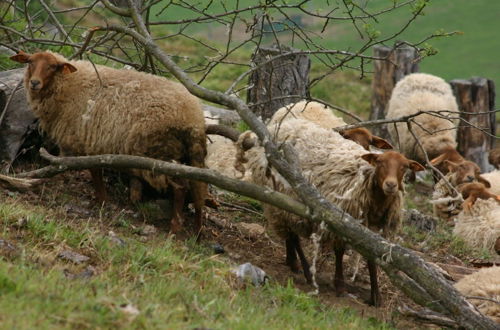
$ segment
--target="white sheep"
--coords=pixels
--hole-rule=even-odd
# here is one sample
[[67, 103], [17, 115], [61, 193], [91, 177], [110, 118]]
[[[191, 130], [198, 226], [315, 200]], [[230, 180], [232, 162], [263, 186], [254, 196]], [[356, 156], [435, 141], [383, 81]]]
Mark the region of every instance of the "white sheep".
[[[406, 169], [417, 171], [424, 169], [422, 165], [407, 159], [399, 153], [390, 151], [382, 154], [368, 153], [359, 145], [352, 141], [344, 139], [340, 134], [330, 129], [325, 129], [303, 119], [289, 119], [281, 123], [268, 126], [272, 136], [275, 136], [278, 143], [286, 141], [292, 145], [297, 152], [301, 169], [306, 178], [320, 190], [324, 197], [355, 218], [362, 220], [365, 225], [387, 237], [397, 229], [401, 219], [402, 196], [403, 188], [401, 180]], [[264, 213], [271, 228], [286, 242], [287, 264], [294, 270], [298, 269], [296, 252], [301, 260], [305, 276], [310, 281], [311, 275], [299, 242], [299, 236], [308, 238], [317, 227], [315, 224], [274, 207], [265, 204]], [[252, 180], [258, 184], [267, 186], [292, 196], [297, 196], [284, 178], [269, 165], [262, 147], [255, 147], [247, 151], [246, 156], [248, 160], [247, 166], [251, 171]], [[335, 285], [338, 295], [345, 290], [342, 267], [342, 257], [346, 247], [341, 239], [328, 235], [330, 243], [334, 239], [334, 248], [336, 256]], [[368, 264], [372, 282], [371, 303], [377, 305], [380, 301], [376, 276], [376, 264], [369, 260]], [[248, 132], [241, 135], [239, 143], [255, 135]]]
[[472, 247], [481, 248], [488, 250], [493, 253], [500, 252], [500, 195], [496, 195], [490, 192], [483, 183], [476, 182], [460, 184], [457, 189], [461, 194], [464, 200], [462, 206], [463, 210], [459, 213], [455, 219], [455, 226], [453, 233], [462, 238]]
[[348, 124], [340, 117], [336, 116], [330, 108], [318, 102], [303, 100], [288, 105], [281, 108], [276, 111], [268, 123], [268, 125], [274, 125], [289, 119], [303, 119], [314, 123], [326, 129], [330, 129], [346, 125]]
[[476, 272], [466, 276], [459, 280], [454, 286], [459, 291], [483, 314], [489, 317], [496, 322], [500, 324], [500, 267], [494, 266], [495, 267], [483, 268]]
[[484, 173], [480, 175], [490, 183], [489, 191], [494, 194], [496, 195], [500, 195], [500, 170], [495, 170], [493, 171], [488, 173]]
[[[28, 64], [25, 74], [24, 83], [29, 103], [34, 113], [40, 120], [40, 126], [58, 145], [64, 154], [77, 155], [124, 154], [144, 156], [187, 164], [201, 168], [205, 167], [206, 146], [205, 125], [202, 111], [198, 99], [189, 93], [183, 85], [158, 76], [131, 70], [119, 70], [85, 61], [69, 61], [59, 54], [46, 51], [31, 55], [21, 52], [10, 58], [15, 61]], [[174, 194], [174, 213], [171, 224], [171, 232], [178, 232], [182, 223], [182, 210], [187, 189], [190, 188], [195, 205], [197, 230], [201, 229], [207, 188], [205, 183], [172, 178], [143, 170], [130, 170], [132, 174], [142, 178], [160, 192], [166, 192], [167, 188], [172, 187]], [[100, 170], [91, 170], [98, 198], [103, 201], [105, 193]], [[132, 186], [131, 193], [132, 199], [138, 198], [137, 184]]]
[[[427, 114], [420, 115], [413, 120], [418, 124], [413, 124], [412, 129], [424, 148], [430, 159], [437, 157], [448, 147], [456, 148], [456, 127], [458, 123], [458, 107], [450, 86], [443, 79], [429, 74], [419, 73], [414, 73], [405, 77], [396, 84], [388, 104], [386, 118], [391, 119], [414, 114], [420, 111], [437, 111], [446, 110], [451, 112], [441, 114], [442, 118]], [[400, 151], [406, 156], [421, 162], [425, 161], [424, 155], [412, 134], [408, 130], [406, 123], [397, 123], [395, 128], [393, 124], [389, 124], [388, 128], [392, 141], [397, 145], [399, 139]]]
[[480, 169], [478, 165], [473, 162], [463, 159], [455, 162], [445, 159], [441, 163], [439, 159], [446, 155], [445, 153], [430, 162], [437, 167], [445, 168], [447, 171], [444, 179], [439, 180], [434, 187], [431, 203], [433, 207], [434, 214], [439, 218], [446, 220], [450, 220], [462, 210], [462, 202], [460, 197], [455, 195], [455, 191], [451, 187], [456, 188], [463, 184], [474, 182], [478, 182], [482, 184], [487, 188], [491, 187], [490, 179], [495, 179], [493, 176], [488, 179], [482, 174], [480, 174]]
[[[333, 110], [321, 103], [313, 101], [304, 100], [294, 103], [292, 103], [277, 110], [269, 121], [268, 125], [278, 125], [286, 120], [293, 119], [302, 119], [307, 120], [325, 129], [332, 129], [347, 125], [347, 123], [340, 117], [336, 116], [333, 112]], [[369, 151], [369, 145], [382, 149], [391, 149], [393, 148], [391, 144], [385, 140], [372, 134], [365, 128], [361, 127], [359, 128], [345, 130], [339, 133], [345, 138], [351, 140], [359, 144]]]
[[495, 247], [500, 236], [500, 206], [497, 200], [491, 199], [486, 200], [482, 199], [478, 199], [472, 206], [471, 209], [463, 210], [455, 217], [455, 225], [453, 230], [453, 234], [463, 239], [469, 246], [490, 251], [491, 253], [496, 254]]

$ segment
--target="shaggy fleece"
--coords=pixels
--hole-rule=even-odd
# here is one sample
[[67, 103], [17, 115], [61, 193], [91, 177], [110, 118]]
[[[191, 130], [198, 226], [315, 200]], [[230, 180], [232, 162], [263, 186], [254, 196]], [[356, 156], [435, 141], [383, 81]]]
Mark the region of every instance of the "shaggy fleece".
[[[422, 111], [431, 111], [448, 110], [453, 113], [441, 115], [445, 118], [424, 114], [415, 118], [416, 125], [412, 125], [413, 131], [427, 153], [430, 159], [437, 157], [445, 147], [451, 147], [456, 148], [456, 127], [458, 123], [458, 107], [450, 86], [443, 79], [429, 74], [419, 73], [414, 73], [405, 77], [397, 83], [392, 93], [388, 106], [386, 118], [390, 119], [413, 114]], [[393, 142], [397, 145], [399, 140], [400, 150], [406, 157], [421, 162], [425, 162], [425, 156], [412, 134], [408, 130], [406, 123], [396, 123], [396, 127], [392, 124], [387, 126]]]

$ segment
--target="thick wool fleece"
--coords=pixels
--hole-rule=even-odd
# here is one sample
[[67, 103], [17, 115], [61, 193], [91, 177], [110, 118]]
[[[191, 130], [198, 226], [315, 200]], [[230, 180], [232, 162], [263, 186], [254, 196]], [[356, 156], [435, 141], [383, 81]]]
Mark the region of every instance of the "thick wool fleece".
[[[26, 74], [25, 83], [29, 102], [36, 116], [40, 118], [40, 127], [54, 139], [64, 153], [73, 155], [124, 154], [146, 156], [167, 161], [174, 161], [203, 168], [206, 151], [206, 142], [204, 118], [198, 99], [189, 93], [184, 86], [161, 77], [132, 70], [119, 70], [99, 65], [93, 66], [89, 61], [69, 61], [78, 71], [68, 74], [56, 73], [51, 84], [37, 95], [30, 91]], [[167, 188], [168, 180], [164, 175], [156, 175], [148, 171], [133, 171], [145, 179], [155, 188], [161, 191]], [[52, 53], [59, 61], [68, 62], [65, 58], [58, 54]]]
[[470, 298], [468, 300], [483, 314], [489, 317], [496, 322], [500, 324], [500, 305], [498, 301], [500, 301], [500, 267], [496, 266], [495, 267], [485, 268], [464, 277], [455, 284], [455, 288], [467, 297], [482, 297], [492, 299], [497, 302]]
[[[376, 231], [382, 230], [382, 234], [386, 236], [394, 232], [400, 223], [402, 200], [402, 192], [397, 194], [383, 205], [375, 202], [376, 186], [374, 178], [374, 168], [359, 156], [368, 153], [361, 146], [350, 140], [345, 139], [338, 133], [331, 130], [322, 128], [308, 121], [300, 119], [291, 119], [278, 124], [269, 126], [271, 134], [275, 136], [278, 142], [287, 142], [293, 145], [298, 154], [301, 169], [306, 178], [319, 189], [327, 199], [355, 218], [362, 220], [364, 224]], [[254, 147], [247, 152], [248, 162], [247, 166], [251, 171], [252, 180], [258, 184], [267, 186], [291, 196], [296, 196], [287, 181], [273, 169], [269, 166], [262, 147]], [[286, 238], [290, 231], [304, 237], [310, 236], [315, 227], [311, 222], [271, 206], [265, 205], [265, 216], [272, 229], [282, 238]]]
[[488, 190], [492, 193], [496, 195], [500, 195], [500, 170], [495, 170], [493, 171], [488, 173], [484, 173], [480, 175], [485, 179], [490, 182], [491, 186]]
[[[392, 93], [388, 106], [386, 118], [390, 119], [413, 114], [422, 111], [431, 111], [450, 110], [451, 114], [442, 114], [445, 118], [440, 118], [432, 115], [424, 114], [419, 116], [414, 119], [417, 124], [412, 126], [414, 133], [422, 144], [430, 159], [437, 158], [446, 147], [456, 148], [456, 127], [458, 123], [458, 107], [450, 86], [443, 79], [429, 74], [415, 73], [405, 77], [397, 83]], [[393, 124], [388, 125], [389, 132], [395, 145], [400, 145], [400, 152], [409, 158], [421, 162], [425, 162], [425, 157], [412, 134], [408, 131], [406, 123], [396, 123], [397, 131]]]
[[[455, 192], [447, 185], [445, 180], [441, 179], [435, 184], [431, 202], [433, 209], [434, 215], [441, 219], [445, 220], [449, 220], [455, 217], [462, 209], [462, 202], [464, 201], [459, 198], [451, 197]], [[452, 187], [457, 187], [457, 173], [449, 172], [445, 177]]]
[[453, 232], [453, 234], [462, 238], [471, 246], [473, 247], [486, 249], [495, 254], [494, 248], [496, 241], [500, 236], [500, 204], [496, 201], [492, 199], [484, 200], [478, 198], [470, 210], [464, 210], [458, 214], [455, 220], [455, 226]]
[[277, 110], [267, 125], [273, 125], [291, 119], [303, 119], [315, 123], [321, 127], [329, 129], [346, 125], [345, 121], [341, 118], [336, 116], [331, 109], [320, 103], [303, 100], [295, 103], [290, 104]]

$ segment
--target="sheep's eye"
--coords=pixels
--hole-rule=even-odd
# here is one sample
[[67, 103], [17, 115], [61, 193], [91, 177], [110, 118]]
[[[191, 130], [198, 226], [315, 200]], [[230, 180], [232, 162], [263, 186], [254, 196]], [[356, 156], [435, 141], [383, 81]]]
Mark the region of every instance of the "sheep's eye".
[[53, 64], [49, 65], [49, 68], [52, 70], [56, 70], [57, 69], [57, 65]]

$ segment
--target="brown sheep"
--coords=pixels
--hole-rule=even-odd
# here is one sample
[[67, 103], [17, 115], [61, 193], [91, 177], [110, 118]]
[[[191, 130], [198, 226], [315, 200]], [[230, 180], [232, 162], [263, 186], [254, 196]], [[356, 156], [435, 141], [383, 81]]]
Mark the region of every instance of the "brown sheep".
[[[320, 127], [309, 121], [301, 119], [291, 119], [278, 124], [268, 126], [271, 133], [276, 135], [277, 142], [286, 141], [293, 145], [298, 154], [300, 168], [309, 181], [317, 187], [324, 197], [355, 218], [362, 220], [364, 225], [377, 232], [381, 232], [384, 237], [391, 237], [400, 225], [403, 200], [403, 191], [402, 178], [406, 170], [419, 171], [424, 170], [423, 166], [394, 151], [389, 151], [381, 154], [367, 153], [365, 149], [352, 141], [345, 139], [337, 132]], [[311, 275], [309, 265], [301, 248], [299, 237], [308, 237], [318, 228], [314, 223], [269, 205], [264, 205], [264, 214], [272, 230], [286, 242], [286, 262], [292, 270], [298, 270], [297, 254], [300, 259], [306, 279], [311, 282]], [[248, 163], [247, 167], [251, 172], [253, 182], [270, 187], [292, 196], [297, 196], [286, 180], [269, 166], [263, 147], [255, 147], [246, 151], [245, 157]], [[324, 243], [331, 243], [336, 255], [335, 287], [338, 294], [345, 293], [342, 259], [346, 248], [343, 239], [328, 232]], [[371, 304], [380, 305], [380, 297], [377, 280], [377, 268], [374, 260], [368, 260], [371, 283]], [[254, 136], [251, 132], [241, 134], [238, 145], [241, 149], [243, 143]]]
[[500, 169], [500, 147], [490, 150], [488, 159], [490, 164], [491, 164], [496, 167], [494, 168]]
[[[22, 63], [27, 63], [24, 82], [28, 100], [33, 111], [40, 120], [40, 126], [58, 145], [64, 154], [74, 155], [121, 154], [144, 156], [186, 164], [201, 168], [205, 167], [206, 141], [204, 118], [198, 99], [189, 93], [184, 86], [161, 77], [132, 70], [119, 70], [85, 61], [69, 61], [60, 55], [49, 51], [36, 53], [31, 55], [21, 51], [10, 59]], [[132, 174], [142, 178], [157, 190], [164, 193], [171, 187], [174, 195], [174, 209], [171, 225], [171, 233], [179, 232], [182, 222], [182, 210], [187, 190], [190, 189], [196, 210], [195, 221], [196, 229], [201, 231], [204, 205], [208, 185], [201, 182], [169, 178], [167, 176], [143, 170], [130, 170]], [[102, 180], [101, 171], [97, 169], [91, 172], [98, 199], [105, 200], [105, 192]], [[136, 199], [140, 194], [140, 185], [132, 184], [131, 197]]]

